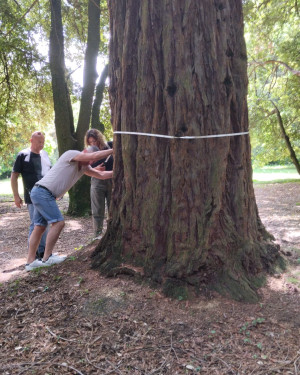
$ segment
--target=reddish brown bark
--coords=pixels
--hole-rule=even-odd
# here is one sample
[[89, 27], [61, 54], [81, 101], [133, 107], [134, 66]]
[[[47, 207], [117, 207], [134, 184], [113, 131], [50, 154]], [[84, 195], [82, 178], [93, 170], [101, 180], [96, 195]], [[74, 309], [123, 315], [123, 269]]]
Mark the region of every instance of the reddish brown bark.
[[[188, 283], [200, 288], [205, 285], [237, 299], [255, 300], [258, 277], [272, 269], [279, 252], [260, 222], [257, 210], [251, 177], [250, 144], [248, 135], [232, 137], [190, 140], [157, 138], [129, 135], [116, 135], [114, 139], [115, 159], [114, 185], [111, 218], [106, 235], [96, 249], [93, 265], [107, 272], [119, 272], [121, 262], [142, 266], [146, 276], [162, 285], [167, 294], [176, 295], [186, 293]], [[117, 130], [189, 136], [242, 132], [248, 130], [246, 94], [247, 87], [246, 60], [241, 1], [231, 0], [212, 1], [174, 0], [147, 1], [121, 0], [109, 2], [111, 26], [110, 69], [110, 88], [113, 129]]]

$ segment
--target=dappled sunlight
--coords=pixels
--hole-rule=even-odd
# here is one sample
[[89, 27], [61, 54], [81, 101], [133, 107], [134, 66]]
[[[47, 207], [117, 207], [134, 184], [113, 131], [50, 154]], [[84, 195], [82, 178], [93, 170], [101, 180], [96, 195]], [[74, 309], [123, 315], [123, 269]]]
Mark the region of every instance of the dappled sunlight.
[[285, 293], [286, 291], [286, 286], [285, 279], [281, 276], [278, 278], [270, 277], [267, 282], [267, 285], [266, 285], [270, 290], [274, 291], [281, 292]]
[[293, 253], [295, 249], [300, 248], [299, 206], [296, 204], [299, 201], [300, 185], [296, 183], [286, 183], [284, 184], [272, 184], [259, 187], [255, 186], [255, 194], [260, 217], [267, 231], [274, 236], [281, 249], [284, 254], [289, 252]]
[[77, 231], [78, 230], [83, 230], [85, 229], [84, 225], [79, 222], [75, 220], [67, 220], [64, 229], [65, 232]]
[[289, 233], [288, 231], [288, 238], [293, 239], [293, 240], [298, 239], [300, 240], [300, 230], [297, 231], [296, 228], [292, 228], [291, 226]]
[[[0, 217], [0, 227], [4, 226], [8, 226], [12, 225], [15, 221], [16, 219], [14, 215], [9, 215], [11, 216], [5, 215], [6, 216], [2, 215]], [[18, 217], [21, 217], [27, 215], [28, 215], [27, 211], [23, 213], [23, 216], [21, 212], [19, 215], [21, 215]]]
[[14, 258], [7, 260], [7, 257], [3, 269], [0, 270], [0, 283], [8, 281], [17, 275], [18, 275], [25, 272], [24, 270], [24, 266], [26, 262], [26, 258], [24, 257], [20, 257], [22, 258]]
[[219, 306], [220, 305], [220, 301], [216, 299], [216, 300], [211, 301], [203, 300], [200, 299], [197, 303], [192, 304], [192, 306], [193, 308], [205, 311], [205, 310], [210, 311], [208, 310], [212, 311], [216, 310]]

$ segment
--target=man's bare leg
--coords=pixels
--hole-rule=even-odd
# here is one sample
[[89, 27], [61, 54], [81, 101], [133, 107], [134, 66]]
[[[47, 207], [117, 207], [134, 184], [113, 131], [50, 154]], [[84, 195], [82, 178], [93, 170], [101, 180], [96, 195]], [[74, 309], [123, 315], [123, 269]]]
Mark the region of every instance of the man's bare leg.
[[64, 221], [59, 221], [54, 223], [53, 224], [52, 222], [51, 227], [48, 233], [46, 241], [45, 253], [44, 254], [43, 261], [47, 261], [48, 259], [51, 255], [54, 247], [58, 239], [61, 232], [64, 227], [65, 223]]
[[36, 256], [36, 252], [42, 236], [47, 227], [44, 226], [36, 225], [34, 228], [33, 232], [31, 234], [29, 241], [29, 248], [27, 260], [27, 264], [29, 264], [31, 263], [35, 260]]

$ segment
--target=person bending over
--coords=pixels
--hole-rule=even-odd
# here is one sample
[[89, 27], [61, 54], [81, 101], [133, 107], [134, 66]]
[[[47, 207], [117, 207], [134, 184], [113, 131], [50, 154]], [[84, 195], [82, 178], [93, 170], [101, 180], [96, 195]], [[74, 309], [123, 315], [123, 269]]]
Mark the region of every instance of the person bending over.
[[[34, 229], [30, 237], [27, 261], [25, 268], [28, 272], [35, 268], [48, 266], [64, 261], [66, 257], [62, 257], [52, 254], [53, 249], [65, 224], [64, 219], [57, 205], [56, 200], [64, 195], [79, 179], [84, 174], [101, 179], [108, 179], [112, 178], [113, 171], [100, 171], [90, 166], [93, 161], [105, 158], [112, 154], [113, 150], [107, 150], [94, 152], [71, 150], [65, 152], [58, 160], [52, 169], [39, 181], [35, 185], [31, 191], [31, 200], [34, 206]], [[46, 242], [45, 252], [42, 260], [35, 259], [35, 253], [41, 238], [48, 224], [51, 225]]]

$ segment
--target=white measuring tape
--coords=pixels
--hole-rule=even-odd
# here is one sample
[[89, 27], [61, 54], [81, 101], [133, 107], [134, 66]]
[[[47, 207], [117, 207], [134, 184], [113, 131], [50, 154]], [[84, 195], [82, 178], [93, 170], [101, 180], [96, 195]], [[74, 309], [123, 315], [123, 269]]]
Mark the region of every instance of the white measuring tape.
[[153, 137], [164, 138], [184, 139], [191, 139], [208, 138], [227, 137], [232, 136], [236, 136], [249, 134], [249, 132], [230, 133], [224, 134], [213, 135], [199, 136], [179, 136], [181, 137], [174, 136], [157, 134], [147, 133], [134, 132], [124, 131], [115, 131], [114, 134], [120, 134], [137, 135]]

